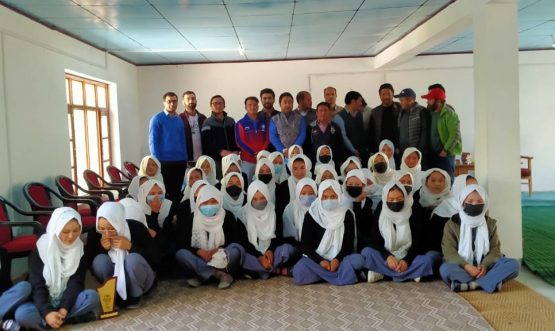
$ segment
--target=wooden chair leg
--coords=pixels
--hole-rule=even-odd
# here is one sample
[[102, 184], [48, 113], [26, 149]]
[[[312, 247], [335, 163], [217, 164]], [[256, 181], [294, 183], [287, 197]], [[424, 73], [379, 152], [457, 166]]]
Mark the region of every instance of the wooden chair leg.
[[529, 193], [529, 197], [533, 196], [532, 195], [532, 179], [530, 178], [528, 179]]

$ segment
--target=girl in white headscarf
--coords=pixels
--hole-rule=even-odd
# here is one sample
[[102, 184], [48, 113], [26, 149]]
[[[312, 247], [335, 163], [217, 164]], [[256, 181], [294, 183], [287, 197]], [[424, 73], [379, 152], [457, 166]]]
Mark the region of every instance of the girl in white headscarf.
[[311, 178], [303, 178], [297, 182], [294, 196], [294, 200], [287, 205], [283, 214], [283, 238], [292, 238], [295, 242], [300, 242], [304, 217], [310, 206], [317, 198], [317, 191], [318, 191], [316, 183]]
[[294, 283], [298, 285], [310, 284], [323, 280], [335, 285], [345, 285], [357, 282], [357, 271], [362, 267], [364, 260], [360, 254], [354, 254], [355, 228], [353, 213], [341, 205], [342, 194], [340, 184], [333, 180], [324, 180], [318, 188], [318, 198], [311, 205], [304, 219], [301, 237], [301, 244], [303, 256], [293, 269]]
[[451, 183], [449, 175], [444, 170], [437, 168], [432, 168], [423, 173], [422, 180], [422, 185], [419, 191], [420, 197], [419, 202], [423, 209], [423, 214], [422, 216], [424, 220], [429, 220], [433, 212], [440, 204], [444, 200], [451, 196]]
[[123, 205], [125, 209], [125, 220], [133, 220], [137, 221], [142, 224], [146, 227], [153, 238], [158, 234], [153, 230], [148, 227], [147, 219], [142, 207], [138, 202], [130, 198], [126, 198], [119, 201], [119, 203]]
[[372, 236], [370, 247], [364, 248], [361, 253], [365, 258], [365, 267], [369, 269], [367, 282], [377, 282], [387, 276], [391, 277], [396, 283], [410, 279], [420, 282], [421, 277], [432, 275], [433, 259], [427, 255], [419, 255], [421, 240], [421, 230], [418, 215], [412, 215], [413, 198], [406, 193], [402, 183], [391, 181], [384, 187], [382, 195], [382, 203], [375, 209]]
[[312, 165], [310, 159], [303, 154], [298, 154], [289, 159], [288, 166], [291, 176], [287, 180], [287, 181], [277, 186], [276, 193], [276, 212], [278, 217], [282, 218], [285, 207], [295, 199], [296, 184], [304, 178], [311, 178], [312, 176], [310, 170]]
[[222, 157], [221, 161], [222, 165], [222, 174], [225, 175], [228, 168], [231, 163], [235, 163], [240, 170], [241, 162], [241, 160], [239, 155], [234, 153], [232, 153]]
[[316, 167], [320, 165], [328, 165], [334, 168], [335, 170], [335, 164], [333, 160], [333, 151], [332, 151], [330, 146], [326, 145], [322, 145], [317, 149], [316, 156]]
[[224, 249], [235, 240], [235, 226], [236, 222], [232, 214], [223, 208], [222, 193], [212, 186], [206, 185], [199, 189], [194, 211], [188, 217], [182, 230], [179, 234], [178, 249], [176, 256], [176, 260], [187, 276], [187, 283], [192, 287], [199, 287], [201, 281], [205, 282], [214, 277], [219, 280], [218, 288], [223, 289], [229, 287], [233, 281], [233, 277], [224, 270], [231, 269], [229, 263], [236, 265], [239, 261], [240, 255], [234, 250], [230, 252]]
[[460, 208], [459, 206], [458, 197], [459, 195], [466, 186], [473, 184], [478, 184], [476, 178], [468, 174], [461, 174], [455, 178], [453, 185], [451, 189], [451, 195], [443, 200], [438, 207], [434, 210], [434, 214], [444, 218], [449, 218], [458, 213]]
[[168, 227], [171, 220], [170, 212], [173, 202], [165, 198], [165, 187], [163, 183], [156, 180], [150, 180], [150, 179], [142, 184], [139, 190], [138, 201], [142, 208], [145, 215], [146, 215], [148, 227], [158, 233], [161, 233], [162, 229]]
[[389, 161], [387, 156], [383, 153], [379, 152], [370, 157], [368, 163], [368, 168], [372, 173], [375, 180], [375, 184], [384, 187], [387, 183], [393, 179], [395, 172], [389, 165]]
[[315, 180], [316, 184], [320, 185], [321, 182], [327, 179], [339, 180], [339, 178], [335, 169], [335, 168], [329, 165], [326, 164], [316, 165], [315, 170], [316, 175]]
[[29, 281], [32, 286], [31, 301], [18, 307], [15, 313], [15, 319], [20, 326], [30, 329], [38, 329], [59, 328], [63, 325], [72, 323], [73, 319], [80, 318], [87, 320], [97, 319], [95, 313], [99, 308], [99, 296], [95, 290], [84, 290], [84, 281], [87, 267], [83, 243], [79, 237], [82, 230], [81, 217], [74, 209], [67, 207], [62, 207], [54, 210], [47, 227], [46, 232], [38, 239], [35, 250], [29, 256]]
[[256, 157], [257, 161], [257, 162], [261, 160], [261, 159], [268, 158], [270, 154], [270, 152], [266, 150], [262, 150], [258, 152]]
[[259, 180], [263, 182], [267, 187], [270, 195], [270, 200], [274, 205], [276, 201], [276, 176], [274, 166], [272, 162], [267, 158], [265, 158], [258, 161], [255, 169], [254, 180]]
[[285, 181], [286, 181], [289, 176], [286, 170], [285, 163], [285, 159], [282, 153], [278, 152], [271, 152], [268, 158], [273, 164], [276, 177], [276, 184], [280, 184]]
[[153, 288], [156, 278], [153, 268], [160, 261], [160, 253], [156, 244], [143, 224], [133, 220], [125, 221], [125, 208], [119, 202], [106, 202], [97, 210], [96, 232], [89, 234], [87, 240], [87, 254], [92, 261], [92, 273], [101, 284], [113, 276], [117, 277], [116, 291], [119, 298], [125, 301], [127, 308], [132, 309], [137, 308], [143, 295]]
[[299, 145], [294, 144], [289, 147], [288, 150], [287, 158], [290, 159], [296, 155], [300, 154], [304, 154], [303, 148]]
[[507, 258], [501, 253], [497, 227], [497, 221], [487, 216], [488, 206], [488, 198], [484, 188], [473, 184], [465, 187], [458, 196], [460, 212], [451, 218], [446, 224], [442, 244], [445, 263], [440, 268], [441, 277], [450, 286], [453, 291], [463, 291], [481, 288], [489, 294], [496, 290], [500, 291], [503, 283], [518, 276], [520, 268], [519, 262], [514, 259]]
[[350, 156], [352, 157], [347, 158], [342, 164], [340, 168], [340, 181], [344, 181], [346, 174], [350, 171], [354, 169], [362, 169], [362, 166], [359, 158], [355, 156]]
[[243, 207], [246, 202], [246, 195], [244, 189], [244, 180], [240, 173], [233, 172], [226, 174], [222, 180], [221, 194], [222, 192], [223, 205], [224, 209], [232, 213], [237, 220], [242, 218], [241, 214], [243, 209]]
[[205, 176], [205, 180], [207, 180], [211, 185], [215, 185], [218, 184], [218, 180], [216, 174], [216, 166], [215, 162], [211, 157], [206, 155], [201, 155], [198, 159], [195, 166], [203, 171]]
[[250, 184], [247, 194], [247, 201], [244, 207], [242, 222], [244, 226], [237, 224], [238, 244], [232, 244], [229, 248], [239, 250], [241, 254], [242, 267], [245, 271], [257, 273], [261, 278], [266, 279], [270, 277], [271, 273], [282, 274], [287, 274], [288, 267], [298, 259], [298, 253], [294, 247], [287, 243], [283, 243], [282, 237], [283, 227], [282, 221], [276, 217], [275, 207], [270, 198], [270, 194], [266, 185], [259, 180], [255, 180]]
[[[242, 178], [243, 178], [244, 188], [245, 192], [248, 187], [248, 178], [246, 174], [241, 170], [241, 162], [234, 160], [235, 161], [231, 161], [229, 158], [225, 164], [222, 160], [222, 172], [223, 176], [222, 179], [218, 185], [215, 186], [218, 188], [222, 188], [222, 184], [223, 178], [224, 177], [228, 174], [234, 172], [241, 174]], [[231, 154], [227, 156], [235, 155], [237, 154]]]
[[373, 202], [366, 194], [364, 189], [367, 184], [366, 176], [362, 170], [355, 169], [348, 172], [343, 185], [342, 205], [352, 211], [355, 216], [356, 233], [355, 248], [357, 252], [360, 252], [363, 248], [368, 246], [370, 242], [370, 236], [371, 232], [373, 215], [372, 206]]
[[366, 168], [362, 169], [366, 179], [366, 186], [363, 188], [366, 194], [366, 196], [372, 200], [372, 211], [374, 212], [377, 206], [381, 201], [382, 197], [382, 193], [383, 187], [380, 185], [376, 184], [376, 180], [370, 170]]
[[181, 201], [182, 202], [189, 199], [190, 197], [190, 193], [192, 185], [198, 180], [203, 179], [203, 180], [206, 178], [204, 173], [201, 168], [197, 167], [194, 167], [187, 170], [185, 178], [185, 188], [183, 193], [183, 197]]
[[140, 179], [146, 177], [149, 179], [155, 179], [163, 183], [163, 178], [161, 172], [161, 165], [158, 159], [152, 155], [149, 155], [144, 157], [141, 161], [139, 168], [138, 175], [132, 179], [128, 188], [128, 192], [131, 197], [136, 200], [137, 199], [140, 183]]
[[421, 185], [422, 168], [421, 164], [422, 160], [422, 153], [418, 149], [413, 147], [408, 147], [403, 153], [400, 166], [400, 170], [397, 171], [397, 173], [404, 173], [408, 172], [412, 175], [413, 179], [413, 186], [412, 190], [415, 191], [419, 189]]
[[394, 158], [395, 148], [393, 142], [387, 139], [380, 141], [379, 148], [379, 152], [380, 152], [386, 155], [388, 159], [388, 164], [389, 168], [395, 171], [396, 169], [396, 163]]

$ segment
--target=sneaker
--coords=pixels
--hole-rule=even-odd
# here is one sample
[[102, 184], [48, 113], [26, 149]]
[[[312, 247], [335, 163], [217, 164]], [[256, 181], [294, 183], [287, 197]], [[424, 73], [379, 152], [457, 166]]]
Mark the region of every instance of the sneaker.
[[2, 326], [1, 324], [2, 330], [11, 331], [19, 331], [21, 327], [20, 326], [16, 321], [12, 319], [8, 319], [8, 320], [3, 321]]
[[421, 279], [421, 277], [417, 277], [413, 279], [415, 281], [413, 282], [420, 283]]
[[503, 282], [499, 282], [496, 287], [496, 289], [499, 293], [502, 289]]
[[194, 277], [186, 280], [187, 285], [193, 288], [197, 288], [202, 285], [198, 278]]
[[373, 271], [369, 270], [367, 276], [367, 282], [370, 283], [374, 283], [383, 279], [384, 277], [384, 275]]
[[230, 287], [233, 281], [233, 277], [229, 274], [221, 271], [218, 271], [215, 276], [219, 281], [218, 288], [221, 289], [226, 289]]
[[131, 310], [139, 308], [141, 305], [141, 297], [130, 297], [129, 299], [128, 297], [126, 308]]
[[476, 281], [472, 281], [468, 284], [469, 290], [475, 290], [480, 288], [481, 287]]
[[463, 292], [468, 291], [469, 286], [467, 285], [469, 284], [465, 283], [456, 282], [455, 281], [451, 283], [451, 290], [455, 292]]

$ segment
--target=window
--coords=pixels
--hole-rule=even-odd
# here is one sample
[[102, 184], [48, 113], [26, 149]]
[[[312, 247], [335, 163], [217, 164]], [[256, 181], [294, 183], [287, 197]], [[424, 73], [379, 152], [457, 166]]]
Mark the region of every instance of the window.
[[69, 138], [70, 142], [72, 177], [79, 185], [85, 185], [82, 172], [87, 169], [93, 170], [103, 177], [106, 166], [111, 165], [111, 146], [108, 84], [81, 77], [67, 74], [65, 79], [68, 110]]

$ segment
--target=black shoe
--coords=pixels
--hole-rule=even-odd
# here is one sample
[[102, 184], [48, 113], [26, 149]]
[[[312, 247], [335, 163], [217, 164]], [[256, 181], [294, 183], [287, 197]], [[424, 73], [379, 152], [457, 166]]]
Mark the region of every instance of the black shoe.
[[126, 308], [129, 309], [136, 309], [140, 307], [141, 305], [141, 297], [131, 297], [127, 299], [126, 304]]
[[66, 320], [64, 324], [73, 324], [86, 323], [91, 322], [97, 320], [97, 317], [95, 311], [91, 311], [83, 315], [72, 317]]

